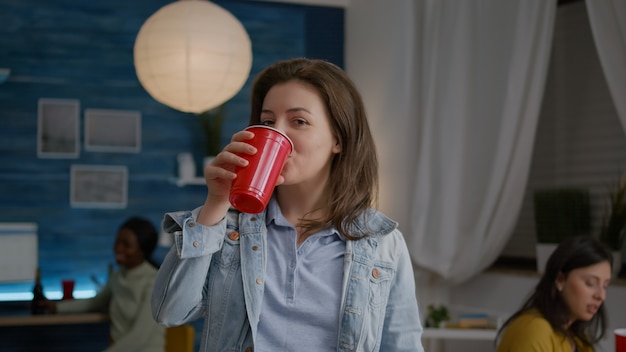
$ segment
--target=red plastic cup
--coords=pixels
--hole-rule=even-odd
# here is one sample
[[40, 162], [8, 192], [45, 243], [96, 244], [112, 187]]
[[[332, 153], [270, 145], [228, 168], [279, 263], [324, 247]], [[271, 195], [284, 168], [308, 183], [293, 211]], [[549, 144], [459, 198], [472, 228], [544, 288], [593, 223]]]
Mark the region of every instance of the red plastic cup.
[[236, 167], [237, 178], [233, 182], [230, 192], [229, 201], [239, 211], [253, 214], [261, 212], [268, 204], [277, 181], [286, 160], [293, 150], [293, 144], [287, 135], [277, 129], [261, 125], [255, 125], [245, 128], [255, 134], [254, 138], [246, 142], [257, 148], [257, 153], [253, 155], [243, 154], [239, 155], [250, 161], [246, 167]]
[[73, 292], [75, 284], [75, 280], [71, 279], [63, 279], [62, 281], [62, 285], [63, 295], [62, 300], [68, 300], [73, 299]]
[[622, 328], [614, 330], [615, 340], [615, 351], [618, 352], [626, 352], [626, 328]]

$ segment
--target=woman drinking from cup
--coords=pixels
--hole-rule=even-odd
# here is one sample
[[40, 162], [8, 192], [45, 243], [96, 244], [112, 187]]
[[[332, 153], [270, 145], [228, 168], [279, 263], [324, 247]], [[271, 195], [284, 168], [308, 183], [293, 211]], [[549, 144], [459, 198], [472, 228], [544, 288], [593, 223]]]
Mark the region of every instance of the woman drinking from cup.
[[253, 83], [250, 125], [264, 125], [280, 131], [289, 137], [293, 147], [283, 167], [268, 205], [257, 213], [244, 213], [231, 208], [229, 201], [232, 183], [238, 176], [235, 169], [245, 169], [249, 164], [248, 158], [259, 152], [250, 142], [256, 135], [248, 129], [235, 133], [230, 142], [204, 170], [208, 193], [204, 205], [194, 210], [166, 214], [162, 229], [174, 234], [175, 243], [163, 262], [156, 279], [152, 302], [154, 319], [165, 325], [178, 325], [205, 317], [201, 351], [391, 351], [422, 352], [420, 323], [412, 266], [406, 245], [396, 223], [374, 209], [378, 180], [376, 152], [360, 95], [344, 71], [332, 64], [320, 60], [294, 59], [278, 62], [262, 71]]

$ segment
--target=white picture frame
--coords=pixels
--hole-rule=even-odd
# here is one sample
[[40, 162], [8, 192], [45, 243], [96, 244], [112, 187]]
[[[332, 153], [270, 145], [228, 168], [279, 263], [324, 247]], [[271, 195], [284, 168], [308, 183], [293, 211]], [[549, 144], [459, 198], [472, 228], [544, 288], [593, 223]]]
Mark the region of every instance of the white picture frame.
[[70, 204], [72, 208], [125, 208], [127, 205], [128, 183], [128, 170], [126, 166], [118, 165], [81, 165], [75, 164], [71, 165], [70, 178]]
[[132, 153], [139, 153], [141, 149], [141, 115], [140, 111], [128, 110], [98, 109], [86, 109], [85, 113], [84, 136], [85, 150], [92, 152], [109, 152]]
[[79, 157], [80, 148], [79, 137], [79, 122], [80, 104], [79, 100], [71, 99], [63, 99], [41, 98], [38, 101], [38, 119], [37, 142], [37, 156], [40, 158], [65, 158], [74, 159]]

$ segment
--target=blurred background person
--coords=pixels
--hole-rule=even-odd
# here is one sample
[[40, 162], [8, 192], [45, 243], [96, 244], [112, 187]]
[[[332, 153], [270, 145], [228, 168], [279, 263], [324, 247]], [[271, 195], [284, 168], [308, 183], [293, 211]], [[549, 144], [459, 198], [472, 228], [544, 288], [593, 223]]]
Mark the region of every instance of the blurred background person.
[[150, 303], [153, 285], [158, 266], [151, 258], [158, 242], [158, 232], [151, 222], [141, 217], [130, 217], [119, 227], [113, 248], [115, 259], [120, 268], [111, 274], [106, 284], [97, 295], [89, 299], [56, 301], [48, 301], [44, 303], [49, 313], [70, 313], [103, 312], [108, 313], [110, 318], [110, 337], [109, 346], [105, 351], [110, 352], [118, 351], [123, 352], [164, 352], [164, 344], [165, 328], [157, 324], [152, 317]]
[[607, 290], [611, 277], [612, 253], [600, 241], [590, 236], [580, 236], [570, 238], [560, 243], [548, 260], [545, 271], [534, 291], [522, 307], [505, 322], [498, 333], [498, 352], [555, 351], [553, 352], [568, 351], [585, 352], [594, 351], [594, 345], [604, 336], [607, 326], [607, 317], [604, 305]]

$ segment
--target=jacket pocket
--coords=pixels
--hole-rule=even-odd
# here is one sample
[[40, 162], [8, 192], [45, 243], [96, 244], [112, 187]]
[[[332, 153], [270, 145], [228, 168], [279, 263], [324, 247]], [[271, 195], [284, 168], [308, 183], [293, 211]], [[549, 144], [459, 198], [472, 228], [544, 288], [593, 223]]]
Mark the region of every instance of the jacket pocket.
[[374, 265], [370, 271], [369, 278], [370, 295], [369, 296], [369, 303], [372, 308], [384, 307], [388, 300], [391, 283], [393, 275], [394, 274], [392, 269], [388, 267], [380, 265]]
[[[227, 233], [225, 236], [224, 242], [221, 250], [214, 254], [212, 260], [213, 261], [212, 265], [216, 265], [222, 268], [230, 267], [233, 265], [239, 265], [240, 259], [240, 243], [237, 231], [227, 229]], [[237, 233], [237, 235], [233, 234]]]

